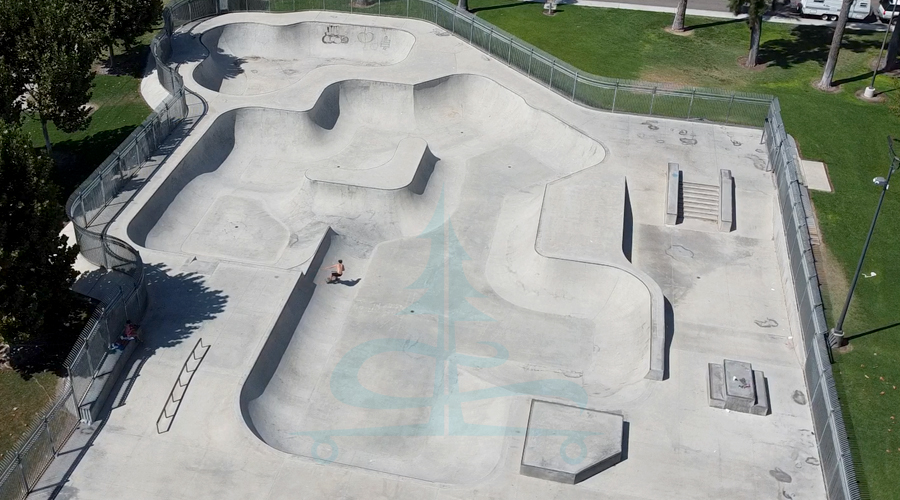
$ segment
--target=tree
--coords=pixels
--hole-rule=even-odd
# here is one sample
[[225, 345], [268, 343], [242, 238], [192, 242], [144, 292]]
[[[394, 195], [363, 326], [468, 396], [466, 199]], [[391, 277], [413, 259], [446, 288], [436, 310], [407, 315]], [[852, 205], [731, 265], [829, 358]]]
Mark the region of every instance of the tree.
[[18, 36], [17, 45], [19, 66], [25, 86], [26, 98], [26, 112], [41, 122], [47, 153], [53, 153], [47, 126], [50, 121], [62, 131], [69, 133], [86, 128], [90, 121], [87, 105], [90, 98], [94, 74], [91, 68], [96, 56], [96, 40], [82, 3], [65, 0], [30, 0], [29, 4], [30, 28]]
[[468, 5], [467, 0], [458, 0], [457, 6], [457, 10], [464, 11], [468, 12]]
[[729, 9], [735, 15], [740, 15], [746, 6], [748, 15], [747, 21], [750, 29], [750, 48], [745, 67], [755, 67], [757, 62], [762, 26], [762, 19], [767, 10], [769, 5], [767, 0], [729, 0]]
[[60, 331], [76, 307], [70, 288], [78, 274], [72, 267], [78, 252], [77, 247], [69, 247], [65, 236], [59, 234], [64, 213], [57, 201], [57, 188], [49, 181], [53, 163], [45, 156], [37, 155], [28, 139], [20, 130], [0, 121], [0, 338], [13, 345]]
[[86, 5], [92, 19], [99, 23], [96, 27], [98, 31], [100, 42], [108, 49], [110, 69], [114, 66], [114, 46], [119, 43], [128, 49], [134, 45], [138, 37], [151, 30], [162, 14], [163, 7], [161, 0], [89, 0]]
[[21, 97], [25, 89], [24, 73], [19, 69], [20, 63], [17, 47], [17, 38], [20, 33], [27, 31], [29, 16], [24, 15], [23, 3], [18, 0], [0, 0], [0, 118], [10, 123], [18, 122], [20, 118], [22, 109], [22, 102]]
[[835, 70], [843, 35], [853, 0], [843, 0], [837, 22], [835, 26], [834, 32], [829, 52], [821, 80], [818, 85], [820, 89], [827, 89], [831, 88]]
[[676, 10], [675, 16], [671, 28], [672, 31], [683, 32], [685, 28], [684, 26], [686, 9], [687, 8], [688, 0], [679, 0]]

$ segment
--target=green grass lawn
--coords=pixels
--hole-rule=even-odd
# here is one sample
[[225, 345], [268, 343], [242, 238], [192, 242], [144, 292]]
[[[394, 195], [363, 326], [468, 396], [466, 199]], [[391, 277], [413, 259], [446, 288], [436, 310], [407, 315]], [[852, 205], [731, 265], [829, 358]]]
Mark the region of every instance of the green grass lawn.
[[[125, 75], [119, 76], [97, 75], [94, 81], [93, 95], [90, 102], [98, 108], [93, 114], [89, 127], [84, 131], [68, 134], [59, 131], [51, 124], [49, 129], [57, 166], [55, 182], [60, 185], [61, 194], [65, 199], [147, 116], [152, 111], [142, 98], [139, 91], [140, 80], [132, 76]], [[23, 128], [32, 138], [35, 147], [43, 147], [44, 143], [40, 123], [35, 120], [28, 120]]]
[[[541, 5], [503, 0], [471, 0], [469, 6], [478, 16], [583, 70], [602, 76], [668, 82], [778, 95], [788, 131], [796, 138], [804, 157], [826, 161], [836, 193], [812, 193], [826, 244], [834, 262], [827, 267], [825, 292], [829, 318], [832, 324], [842, 305], [849, 274], [854, 270], [880, 192], [870, 180], [888, 173], [887, 134], [900, 135], [900, 93], [895, 78], [879, 75], [875, 87], [887, 92], [885, 104], [868, 104], [853, 95], [869, 83], [869, 64], [877, 56], [882, 34], [847, 33], [835, 77], [843, 90], [833, 95], [813, 89], [809, 83], [820, 78], [832, 32], [819, 28], [766, 23], [763, 28], [760, 60], [770, 62], [766, 69], [748, 70], [737, 64], [747, 53], [750, 34], [745, 23], [719, 19], [687, 18], [687, 26], [694, 26], [691, 36], [675, 36], [662, 30], [672, 22], [672, 15], [563, 5], [555, 17], [541, 16]], [[854, 349], [850, 352], [836, 355], [835, 375], [856, 446], [857, 471], [874, 499], [894, 500], [900, 496], [900, 383], [900, 193], [889, 192], [863, 271], [877, 273], [877, 277], [861, 280], [845, 328]]]
[[16, 443], [32, 422], [34, 416], [44, 408], [56, 394], [56, 388], [59, 378], [51, 372], [44, 372], [37, 374], [26, 381], [19, 373], [11, 370], [0, 370], [0, 399], [3, 403], [0, 407], [0, 421], [2, 425], [0, 429], [0, 461]]

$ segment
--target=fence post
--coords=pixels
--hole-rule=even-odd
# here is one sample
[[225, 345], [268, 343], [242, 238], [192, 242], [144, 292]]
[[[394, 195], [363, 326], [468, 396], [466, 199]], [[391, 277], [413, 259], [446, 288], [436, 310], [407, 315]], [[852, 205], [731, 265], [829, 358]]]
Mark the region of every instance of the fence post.
[[531, 74], [531, 67], [532, 61], [534, 57], [534, 48], [532, 47], [530, 51], [529, 59], [528, 64], [528, 76], [532, 75]]
[[406, 13], [407, 17], [409, 17], [410, 5], [410, 0], [406, 0]]
[[49, 428], [49, 420], [47, 416], [44, 416], [44, 429], [48, 436], [48, 439], [50, 443], [52, 452], [53, 452], [54, 456], [59, 452], [56, 447], [55, 442]]
[[473, 13], [471, 20], [470, 31], [469, 41], [471, 44], [474, 35], [475, 17], [476, 17]]
[[692, 108], [693, 103], [696, 92], [696, 89], [692, 89], [691, 100], [690, 98], [689, 108], [687, 114], [687, 119], [690, 119]]
[[[78, 410], [78, 401], [77, 397], [75, 393], [74, 379], [71, 372], [71, 366], [68, 371], [69, 371], [68, 375], [70, 384], [70, 392], [72, 397], [73, 403], [73, 407], [75, 412], [77, 416]], [[76, 353], [75, 362], [78, 358]]]
[[735, 95], [736, 94], [732, 93], [727, 112], [725, 121], [725, 125], [729, 123], [730, 114], [734, 100]]
[[611, 110], [613, 113], [615, 110], [615, 106], [617, 97], [617, 93], [619, 86], [619, 81], [617, 78], [616, 83], [614, 90], [614, 93]]
[[572, 101], [574, 101], [576, 92], [578, 76], [578, 72], [576, 71], [573, 78], [573, 80]]
[[488, 49], [488, 54], [491, 54], [491, 48], [493, 37], [493, 32], [494, 34], [493, 27], [491, 27], [491, 29], [489, 33], [489, 41], [487, 49]]
[[653, 117], [653, 109], [655, 98], [658, 88], [657, 86], [654, 86], [651, 94], [651, 98], [649, 111], [649, 115]]
[[510, 38], [507, 42], [508, 46], [507, 63], [509, 63], [511, 66], [511, 53], [512, 43], [512, 38]]
[[551, 62], [550, 75], [548, 84], [548, 88], [552, 89], [552, 83], [555, 66], [555, 60], [554, 58]]
[[194, 19], [193, 14], [192, 3], [190, 2], [188, 4], [189, 14], [189, 18], [192, 22]]
[[22, 465], [22, 461], [20, 452], [16, 450], [16, 462], [23, 480], [23, 483], [27, 492], [31, 492], [31, 487], [29, 486], [27, 476]]

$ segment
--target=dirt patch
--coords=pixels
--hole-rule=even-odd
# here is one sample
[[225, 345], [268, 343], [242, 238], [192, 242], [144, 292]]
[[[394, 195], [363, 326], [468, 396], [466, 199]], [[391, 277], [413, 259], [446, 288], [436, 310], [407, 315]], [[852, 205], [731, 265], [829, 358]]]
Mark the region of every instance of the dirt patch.
[[669, 27], [664, 28], [664, 32], [665, 31], [670, 34], [678, 36], [693, 36], [693, 30], [688, 29], [680, 30], [682, 31], [673, 30], [670, 25]]
[[693, 79], [690, 72], [679, 68], [661, 68], [657, 67], [643, 70], [639, 75], [639, 79], [643, 81], [672, 83], [672, 84], [688, 86], [698, 86], [697, 82]]
[[744, 69], [749, 71], [758, 72], [764, 71], [768, 66], [770, 62], [758, 62], [755, 66], [749, 67], [747, 66], [748, 56], [742, 56], [737, 59], [737, 64]]
[[[827, 311], [830, 311], [834, 322], [841, 310], [849, 288], [849, 279], [844, 269], [828, 248], [824, 241], [813, 248], [816, 259], [816, 269], [818, 273], [823, 295], [823, 303]], [[855, 309], [852, 304], [848, 313], [849, 317], [854, 315]]]
[[842, 87], [839, 85], [834, 85], [826, 88], [820, 86], [821, 78], [816, 78], [811, 81], [811, 86], [816, 89], [820, 91], [833, 94], [838, 93], [842, 91]]

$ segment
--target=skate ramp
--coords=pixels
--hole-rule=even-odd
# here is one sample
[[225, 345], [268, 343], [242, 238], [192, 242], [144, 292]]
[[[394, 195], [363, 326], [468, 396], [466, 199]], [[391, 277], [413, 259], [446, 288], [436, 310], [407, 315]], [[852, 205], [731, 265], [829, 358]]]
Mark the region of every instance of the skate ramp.
[[193, 76], [197, 83], [213, 91], [235, 95], [258, 95], [275, 91], [293, 84], [316, 67], [333, 65], [381, 66], [397, 64], [406, 58], [415, 43], [415, 38], [411, 33], [397, 29], [313, 22], [303, 22], [285, 26], [275, 26], [258, 23], [235, 23], [213, 28], [203, 34], [200, 40], [210, 53], [194, 70]]
[[[467, 159], [514, 144], [526, 155], [564, 175], [603, 161], [604, 147], [546, 113], [531, 108], [521, 98], [486, 77], [457, 75], [415, 85], [357, 80], [341, 81], [325, 88], [313, 108], [302, 112], [262, 108], [239, 108], [221, 114], [128, 225], [128, 235], [137, 245], [157, 250], [291, 268], [307, 262], [315, 250], [318, 236], [329, 225], [341, 234], [356, 234], [373, 246], [379, 242], [417, 234], [427, 222], [440, 191], [428, 187], [435, 184], [456, 191], [462, 188]], [[512, 128], [509, 123], [528, 124]]]

